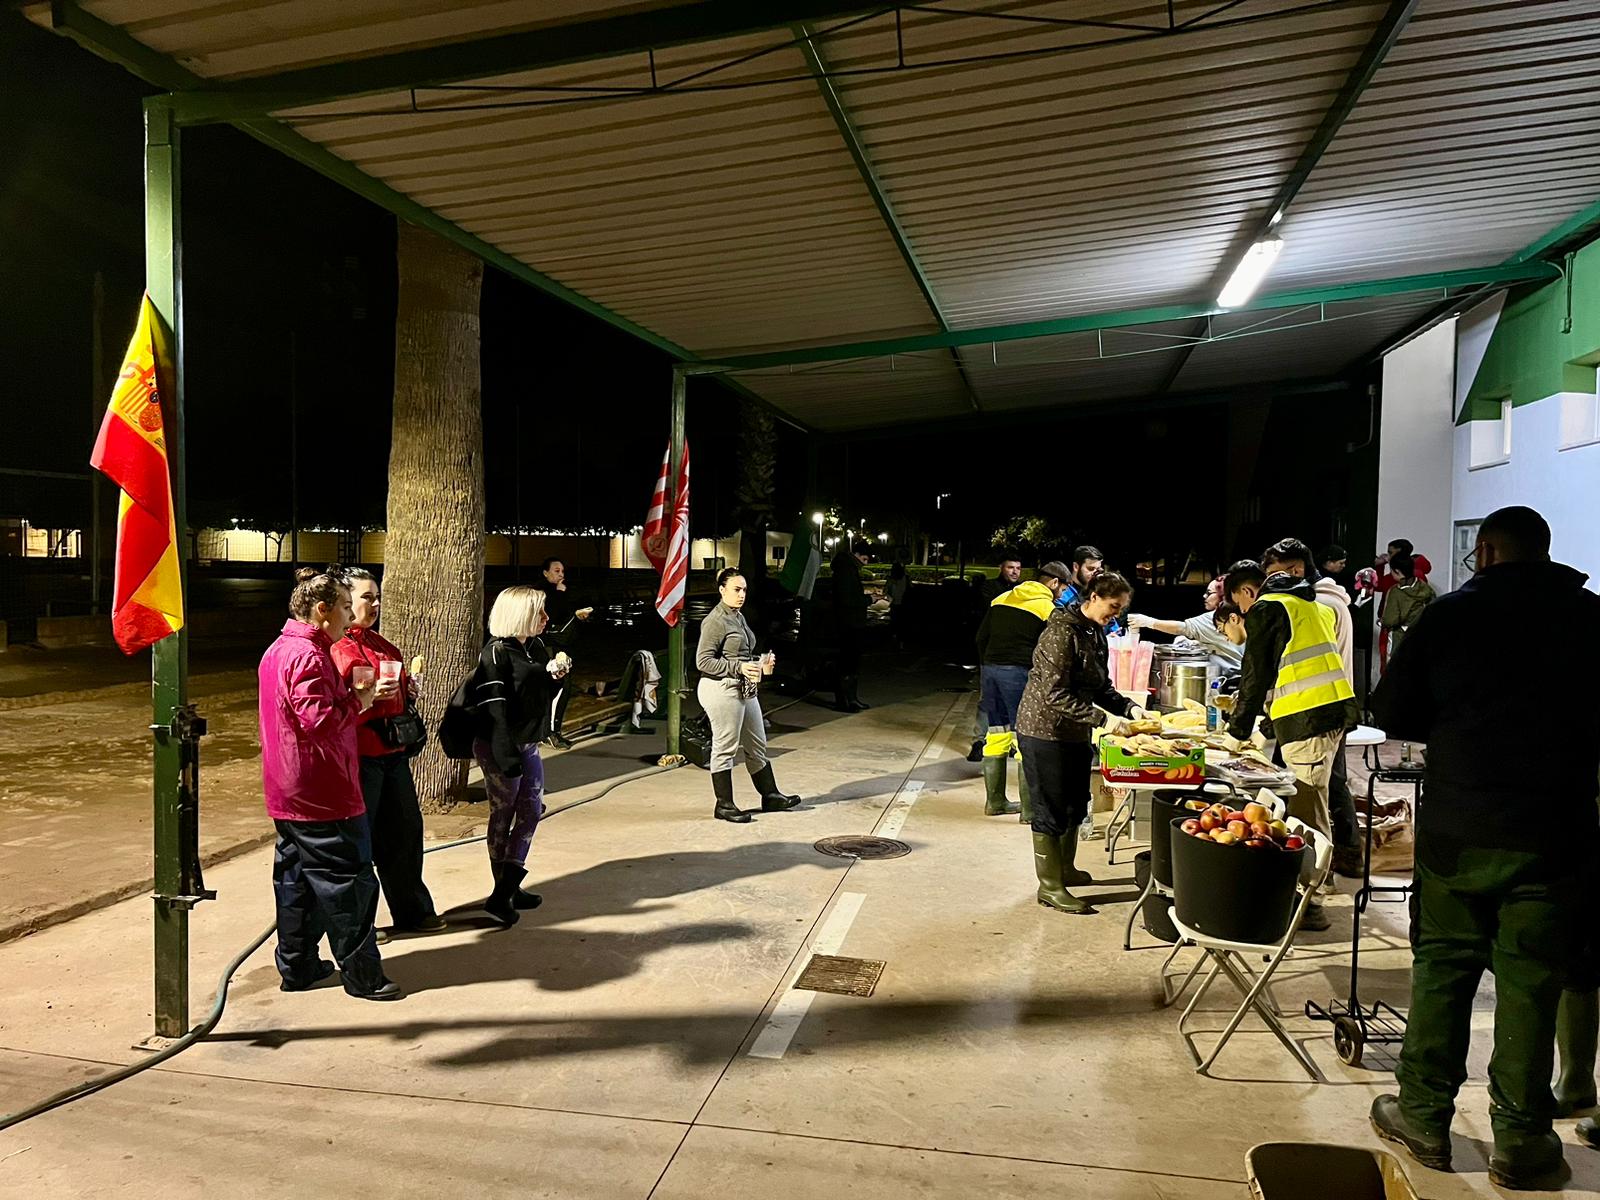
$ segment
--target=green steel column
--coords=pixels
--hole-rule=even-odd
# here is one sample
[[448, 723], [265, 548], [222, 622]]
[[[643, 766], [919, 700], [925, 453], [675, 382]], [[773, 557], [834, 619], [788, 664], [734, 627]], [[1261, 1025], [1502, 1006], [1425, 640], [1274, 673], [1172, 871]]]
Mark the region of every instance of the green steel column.
[[[667, 752], [672, 755], [680, 754], [680, 739], [683, 693], [685, 685], [685, 614], [680, 613], [679, 622], [669, 629], [667, 664]], [[665, 499], [667, 513], [674, 513], [683, 466], [686, 438], [686, 373], [681, 365], [674, 365], [672, 377], [672, 397], [668, 488]], [[685, 576], [685, 611], [688, 580]], [[672, 522], [669, 516], [668, 527], [670, 532]], [[687, 528], [684, 537], [690, 537]]]
[[[183, 1035], [189, 1027], [188, 910], [174, 899], [183, 893], [179, 812], [180, 742], [172, 730], [175, 709], [187, 702], [188, 625], [152, 648], [154, 756], [154, 1007], [156, 1036], [171, 1038]], [[186, 606], [188, 593], [184, 403], [182, 363], [182, 303], [179, 130], [168, 107], [152, 103], [145, 108], [146, 258], [147, 291], [162, 324], [171, 384], [162, 376], [166, 447], [169, 460], [179, 562]]]

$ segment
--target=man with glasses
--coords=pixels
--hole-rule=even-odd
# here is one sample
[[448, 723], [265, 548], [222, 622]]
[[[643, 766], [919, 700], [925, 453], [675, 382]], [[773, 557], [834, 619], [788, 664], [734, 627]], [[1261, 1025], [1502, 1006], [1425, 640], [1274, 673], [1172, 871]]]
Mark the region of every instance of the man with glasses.
[[[1570, 684], [1600, 675], [1600, 643], [1586, 636], [1563, 639], [1558, 651], [1529, 644], [1526, 616], [1534, 609], [1549, 630], [1591, 630], [1600, 625], [1600, 597], [1585, 589], [1586, 575], [1550, 560], [1551, 529], [1532, 508], [1501, 508], [1483, 522], [1470, 563], [1477, 572], [1462, 588], [1433, 602], [1401, 644], [1371, 701], [1374, 719], [1392, 738], [1427, 744], [1426, 776], [1417, 816], [1411, 1010], [1396, 1076], [1400, 1094], [1377, 1097], [1370, 1116], [1377, 1132], [1431, 1168], [1448, 1169], [1456, 1094], [1466, 1078], [1474, 998], [1485, 970], [1495, 976], [1494, 1052], [1490, 1061], [1491, 1182], [1513, 1190], [1540, 1186], [1562, 1163], [1562, 1143], [1553, 1130], [1552, 1066], [1561, 991], [1584, 961], [1579, 927], [1593, 893], [1600, 749], [1600, 706], [1560, 702]], [[1593, 978], [1588, 979], [1587, 1081], [1562, 1066], [1566, 1098], [1593, 1102]]]

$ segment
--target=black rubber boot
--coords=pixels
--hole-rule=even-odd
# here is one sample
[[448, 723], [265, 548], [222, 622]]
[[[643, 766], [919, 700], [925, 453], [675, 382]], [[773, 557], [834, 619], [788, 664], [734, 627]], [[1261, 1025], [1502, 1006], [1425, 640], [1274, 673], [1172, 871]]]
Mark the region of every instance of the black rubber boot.
[[714, 812], [714, 818], [735, 823], [749, 823], [752, 819], [750, 814], [740, 811], [733, 797], [733, 782], [731, 769], [712, 773], [711, 778], [713, 790], [716, 800]]
[[797, 807], [801, 802], [801, 796], [782, 793], [776, 784], [771, 764], [767, 763], [758, 770], [751, 773], [752, 781], [761, 797], [763, 811], [770, 812], [786, 811]]
[[1451, 1167], [1451, 1145], [1448, 1130], [1424, 1130], [1414, 1126], [1405, 1118], [1400, 1108], [1398, 1095], [1384, 1094], [1375, 1098], [1370, 1111], [1370, 1123], [1379, 1137], [1402, 1147], [1421, 1165], [1438, 1171], [1449, 1171]]
[[859, 676], [852, 675], [849, 679], [849, 700], [853, 711], [863, 711], [869, 709], [870, 705], [860, 699], [859, 694]]
[[1558, 1008], [1556, 1041], [1560, 1071], [1555, 1091], [1557, 1117], [1567, 1117], [1597, 1106], [1597, 1092], [1595, 1078], [1597, 1043], [1600, 1039], [1600, 993], [1591, 990], [1573, 991], [1563, 990]]
[[280, 981], [280, 990], [286, 992], [296, 992], [310, 990], [334, 974], [336, 967], [333, 962], [319, 959], [312, 971], [309, 981], [292, 983], [287, 979]]
[[987, 756], [982, 759], [986, 794], [984, 814], [989, 816], [1004, 815], [1013, 815], [1021, 811], [1008, 803], [1006, 793], [1007, 757], [1003, 756]]
[[1061, 857], [1060, 840], [1055, 835], [1036, 833], [1032, 834], [1034, 857], [1038, 886], [1036, 897], [1040, 905], [1074, 915], [1093, 915], [1096, 910], [1085, 901], [1068, 893], [1061, 883]]
[[1492, 1184], [1508, 1190], [1543, 1190], [1554, 1183], [1552, 1178], [1565, 1163], [1562, 1143], [1558, 1135], [1551, 1131], [1544, 1134], [1526, 1138], [1509, 1147], [1496, 1146], [1489, 1159], [1489, 1179]]
[[510, 863], [502, 863], [499, 868], [514, 910], [528, 911], [538, 908], [542, 903], [542, 895], [522, 890], [520, 884], [527, 874], [525, 867]]
[[491, 870], [494, 881], [493, 889], [483, 908], [489, 916], [500, 925], [508, 927], [517, 923], [519, 916], [513, 901], [512, 893], [520, 876], [512, 877], [506, 868], [515, 865], [491, 861]]
[[1087, 872], [1075, 867], [1075, 859], [1080, 843], [1080, 835], [1075, 827], [1071, 832], [1060, 838], [1061, 868], [1061, 880], [1065, 888], [1080, 887], [1093, 884], [1094, 878]]

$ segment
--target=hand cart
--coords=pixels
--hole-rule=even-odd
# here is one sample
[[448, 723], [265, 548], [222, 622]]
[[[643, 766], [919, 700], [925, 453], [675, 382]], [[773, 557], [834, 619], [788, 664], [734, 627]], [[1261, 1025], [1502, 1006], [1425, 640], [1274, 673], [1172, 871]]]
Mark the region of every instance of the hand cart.
[[1335, 1048], [1340, 1061], [1352, 1067], [1360, 1066], [1366, 1045], [1391, 1045], [1403, 1042], [1406, 1026], [1406, 1016], [1381, 999], [1364, 1006], [1359, 994], [1359, 971], [1361, 916], [1375, 895], [1392, 895], [1409, 898], [1413, 885], [1384, 885], [1372, 883], [1371, 870], [1374, 834], [1375, 787], [1377, 783], [1408, 783], [1414, 788], [1413, 819], [1422, 794], [1423, 767], [1404, 763], [1392, 768], [1383, 767], [1377, 750], [1385, 739], [1381, 731], [1362, 726], [1350, 735], [1349, 745], [1363, 745], [1363, 754], [1371, 753], [1375, 767], [1368, 779], [1362, 883], [1355, 895], [1352, 928], [1349, 996], [1346, 1001], [1332, 1000], [1326, 1007], [1307, 1000], [1304, 1011], [1307, 1018], [1332, 1022]]

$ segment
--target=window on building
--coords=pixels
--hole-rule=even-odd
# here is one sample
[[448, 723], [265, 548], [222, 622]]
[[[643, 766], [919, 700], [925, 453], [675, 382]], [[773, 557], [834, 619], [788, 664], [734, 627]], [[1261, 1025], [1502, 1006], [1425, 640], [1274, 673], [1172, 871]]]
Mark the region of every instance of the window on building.
[[1509, 397], [1500, 401], [1500, 413], [1497, 419], [1473, 421], [1469, 423], [1470, 445], [1469, 468], [1476, 469], [1504, 464], [1510, 460], [1512, 445], [1512, 403]]
[[1577, 392], [1561, 394], [1561, 419], [1559, 448], [1565, 450], [1600, 442], [1600, 391], [1595, 394]]

